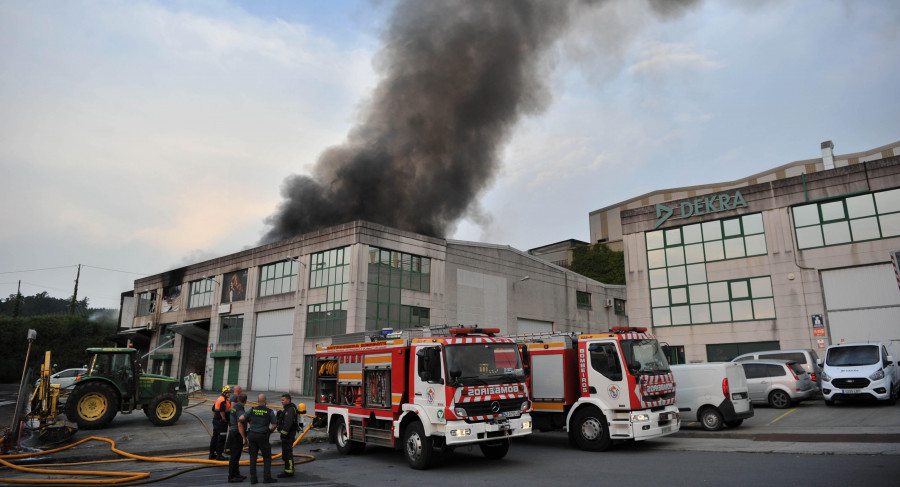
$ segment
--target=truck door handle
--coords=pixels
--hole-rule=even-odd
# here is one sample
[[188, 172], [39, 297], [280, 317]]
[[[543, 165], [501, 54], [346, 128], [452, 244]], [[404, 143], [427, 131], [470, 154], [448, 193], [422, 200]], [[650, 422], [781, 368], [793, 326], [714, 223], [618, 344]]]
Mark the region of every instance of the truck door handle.
[[415, 393], [415, 396], [422, 396], [422, 393]]

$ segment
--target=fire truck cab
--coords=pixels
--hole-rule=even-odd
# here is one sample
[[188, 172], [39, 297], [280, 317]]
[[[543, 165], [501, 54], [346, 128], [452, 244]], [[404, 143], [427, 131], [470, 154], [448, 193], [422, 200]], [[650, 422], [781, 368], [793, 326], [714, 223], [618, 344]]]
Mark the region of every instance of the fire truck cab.
[[404, 337], [409, 332], [389, 334], [372, 341], [316, 347], [316, 416], [327, 425], [330, 439], [343, 454], [362, 451], [366, 444], [402, 448], [410, 467], [417, 469], [429, 469], [440, 454], [457, 446], [478, 444], [486, 458], [499, 459], [508, 453], [510, 438], [531, 433], [530, 407], [523, 368], [514, 340], [492, 336], [498, 330], [453, 328], [448, 336]]
[[675, 433], [680, 429], [680, 419], [675, 403], [675, 383], [667, 361], [655, 337], [642, 328], [611, 328], [609, 333], [583, 335], [564, 333], [521, 335], [516, 337], [522, 354], [533, 405], [532, 415], [537, 429], [543, 431], [566, 427], [571, 444], [585, 450], [606, 451], [614, 440], [645, 440]]

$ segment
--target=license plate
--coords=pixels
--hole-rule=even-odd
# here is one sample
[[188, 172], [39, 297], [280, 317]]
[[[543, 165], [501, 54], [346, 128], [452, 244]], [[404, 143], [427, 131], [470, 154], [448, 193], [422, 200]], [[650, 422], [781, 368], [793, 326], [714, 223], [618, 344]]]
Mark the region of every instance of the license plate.
[[841, 391], [843, 392], [841, 393], [848, 394], [860, 394], [862, 391], [862, 389], [845, 389]]
[[522, 416], [520, 411], [508, 411], [501, 413], [502, 418], [503, 417], [507, 417], [509, 418]]
[[661, 432], [662, 434], [666, 434], [671, 432], [673, 428], [672, 426], [669, 426], [661, 428]]

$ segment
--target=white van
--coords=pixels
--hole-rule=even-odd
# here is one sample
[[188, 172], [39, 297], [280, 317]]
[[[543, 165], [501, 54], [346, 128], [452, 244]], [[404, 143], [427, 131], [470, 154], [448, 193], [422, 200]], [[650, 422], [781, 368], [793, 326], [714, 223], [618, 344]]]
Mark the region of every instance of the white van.
[[712, 431], [721, 430], [723, 426], [738, 427], [744, 419], [752, 417], [754, 413], [750, 402], [747, 382], [743, 367], [735, 362], [714, 362], [710, 363], [675, 365], [670, 366], [676, 383], [676, 406], [678, 407], [682, 422], [699, 421], [705, 430]]
[[823, 373], [822, 391], [826, 405], [831, 406], [835, 400], [848, 400], [864, 398], [874, 398], [892, 405], [896, 402], [900, 388], [900, 369], [896, 362], [897, 356], [892, 352], [888, 343], [881, 342], [857, 343], [833, 345], [827, 348], [822, 367]]

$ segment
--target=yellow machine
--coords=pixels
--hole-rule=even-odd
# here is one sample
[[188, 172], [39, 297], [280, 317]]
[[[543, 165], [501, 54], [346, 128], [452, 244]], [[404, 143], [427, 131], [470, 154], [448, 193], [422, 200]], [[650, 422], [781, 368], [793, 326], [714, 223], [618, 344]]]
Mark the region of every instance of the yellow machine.
[[35, 390], [31, 398], [31, 408], [26, 417], [26, 424], [32, 424], [36, 421], [39, 425], [38, 439], [43, 443], [57, 443], [70, 439], [77, 431], [77, 424], [57, 418], [59, 414], [58, 408], [61, 392], [59, 384], [50, 384], [51, 366], [51, 352], [47, 350], [41, 369], [39, 386]]

